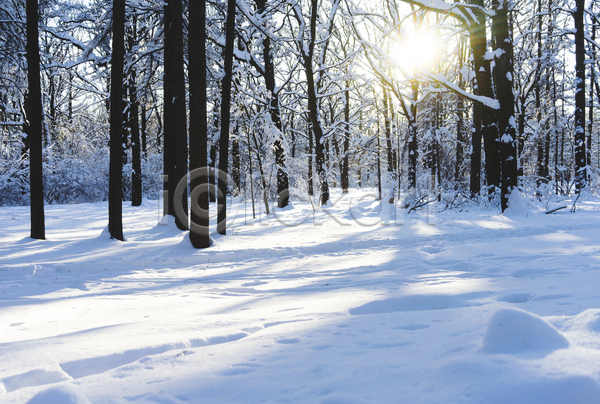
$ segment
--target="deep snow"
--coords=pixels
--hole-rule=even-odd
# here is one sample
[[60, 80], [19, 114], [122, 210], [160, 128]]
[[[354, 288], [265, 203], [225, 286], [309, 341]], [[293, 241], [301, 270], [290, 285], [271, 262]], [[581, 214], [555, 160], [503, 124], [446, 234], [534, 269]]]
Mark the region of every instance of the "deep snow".
[[226, 237], [216, 236], [210, 250], [193, 250], [184, 234], [169, 223], [160, 226], [160, 202], [147, 200], [140, 209], [124, 205], [125, 243], [108, 239], [103, 233], [107, 220], [106, 203], [46, 206], [47, 241], [29, 239], [29, 207], [0, 209], [0, 403], [208, 403], [212, 402], [369, 403], [437, 403], [586, 404], [600, 402], [600, 201], [589, 196], [573, 214], [567, 208], [546, 216], [547, 207], [520, 198], [504, 216], [494, 208], [477, 206], [433, 214], [423, 211], [409, 214], [386, 204], [383, 209], [363, 190], [345, 195], [334, 193], [334, 205], [313, 215], [310, 203], [295, 201], [294, 208], [277, 211], [277, 217], [251, 219], [251, 206], [236, 202], [230, 214], [238, 214]]

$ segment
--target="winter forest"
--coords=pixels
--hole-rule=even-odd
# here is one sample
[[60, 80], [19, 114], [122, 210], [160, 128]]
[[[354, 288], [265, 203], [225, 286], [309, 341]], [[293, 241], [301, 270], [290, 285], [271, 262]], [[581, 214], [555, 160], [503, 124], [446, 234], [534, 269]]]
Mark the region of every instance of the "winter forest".
[[[512, 188], [546, 199], [549, 194], [570, 195], [596, 186], [600, 139], [594, 117], [600, 92], [596, 75], [596, 5], [556, 1], [455, 3], [410, 1], [244, 2], [153, 2], [59, 1], [28, 5], [15, 0], [2, 6], [2, 39], [0, 123], [2, 129], [1, 206], [26, 205], [43, 180], [43, 201], [48, 204], [127, 200], [138, 206], [144, 197], [168, 196], [164, 214], [174, 215], [175, 186], [190, 170], [211, 167], [191, 185], [214, 184], [195, 204], [220, 194], [224, 206], [228, 195], [249, 195], [269, 212], [269, 201], [276, 200], [279, 208], [286, 207], [290, 196], [313, 197], [316, 206], [328, 204], [331, 188], [377, 187], [379, 199], [403, 196], [404, 206], [421, 207], [428, 189], [449, 208], [469, 198], [482, 197], [506, 210]], [[122, 239], [119, 212], [111, 209], [111, 236]], [[27, 83], [39, 67], [41, 92]], [[27, 45], [27, 38], [38, 37], [39, 49]], [[225, 227], [225, 207], [219, 221]], [[189, 225], [178, 218], [179, 229]], [[217, 168], [228, 180], [218, 179]]]
[[0, 11], [0, 329], [0, 401], [9, 403], [282, 402], [305, 403], [454, 403], [591, 404], [600, 398], [600, 295], [596, 292], [600, 254], [600, 62], [600, 2], [593, 0], [1, 0]]

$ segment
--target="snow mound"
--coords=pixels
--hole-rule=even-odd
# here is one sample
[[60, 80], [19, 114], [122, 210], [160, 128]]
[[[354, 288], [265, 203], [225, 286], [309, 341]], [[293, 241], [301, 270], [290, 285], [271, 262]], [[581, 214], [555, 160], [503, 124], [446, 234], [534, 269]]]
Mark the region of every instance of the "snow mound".
[[38, 393], [32, 399], [28, 401], [28, 404], [90, 404], [90, 401], [84, 396], [69, 386], [57, 386]]
[[566, 323], [572, 328], [579, 331], [583, 331], [591, 333], [600, 333], [600, 309], [587, 309]]
[[515, 188], [511, 193], [509, 197], [507, 209], [504, 211], [503, 215], [507, 217], [525, 217], [531, 214], [531, 212], [522, 196], [520, 191]]
[[[104, 239], [109, 240], [113, 240], [113, 238], [109, 230], [108, 226], [106, 226], [102, 231], [100, 235], [97, 239], [98, 240], [102, 240]], [[124, 236], [124, 241], [128, 240], [125, 237]]]
[[549, 352], [568, 347], [569, 343], [555, 328], [541, 318], [530, 313], [523, 311], [512, 309], [501, 309], [494, 314], [490, 320], [487, 330], [483, 339], [483, 343], [482, 352], [495, 354], [500, 353], [515, 354], [531, 352]]
[[175, 217], [171, 215], [165, 215], [163, 216], [162, 216], [158, 223], [159, 226], [166, 226], [171, 229], [177, 229], [176, 223], [175, 221]]
[[590, 331], [596, 333], [600, 333], [600, 310], [595, 309], [595, 310], [588, 309], [582, 313], [582, 318], [585, 319], [585, 327]]
[[106, 226], [102, 231], [99, 237], [99, 238], [104, 239], [112, 239], [110, 232], [108, 228], [108, 226]]

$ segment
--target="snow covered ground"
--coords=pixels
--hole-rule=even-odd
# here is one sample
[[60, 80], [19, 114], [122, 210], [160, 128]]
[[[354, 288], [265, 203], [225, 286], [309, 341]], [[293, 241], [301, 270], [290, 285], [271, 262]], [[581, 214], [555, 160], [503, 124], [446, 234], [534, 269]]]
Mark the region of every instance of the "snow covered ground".
[[537, 205], [517, 207], [504, 216], [493, 208], [476, 207], [433, 214], [383, 211], [364, 191], [353, 191], [328, 209], [313, 214], [309, 203], [298, 203], [274, 217], [249, 220], [251, 206], [237, 203], [232, 209], [238, 214], [227, 237], [218, 236], [210, 250], [195, 250], [173, 224], [159, 225], [159, 202], [147, 200], [140, 209], [124, 205], [125, 243], [108, 239], [101, 233], [107, 222], [107, 203], [46, 206], [47, 241], [30, 240], [28, 207], [0, 208], [0, 402], [5, 403], [410, 403], [587, 404], [600, 402], [600, 200], [584, 200], [575, 214], [566, 209], [548, 215]]

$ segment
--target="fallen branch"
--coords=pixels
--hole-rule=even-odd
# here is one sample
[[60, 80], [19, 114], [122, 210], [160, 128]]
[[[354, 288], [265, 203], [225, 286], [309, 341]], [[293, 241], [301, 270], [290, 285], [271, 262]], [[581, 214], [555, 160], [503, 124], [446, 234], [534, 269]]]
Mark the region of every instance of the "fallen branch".
[[427, 197], [427, 195], [426, 195], [421, 198], [411, 207], [407, 213], [408, 214], [412, 211], [425, 206], [430, 203], [437, 201], [437, 200], [441, 195], [441, 191], [437, 196], [430, 200], [420, 203], [421, 201]]
[[562, 209], [566, 209], [568, 207], [566, 206], [562, 206], [557, 208], [544, 212], [546, 213], [544, 214], [550, 214]]

